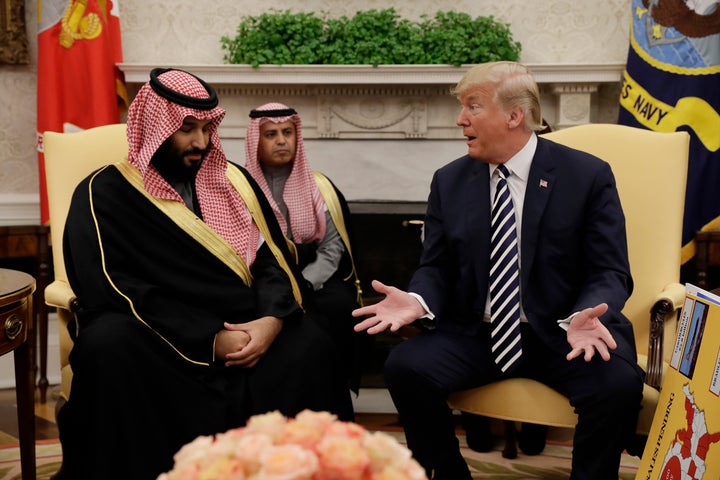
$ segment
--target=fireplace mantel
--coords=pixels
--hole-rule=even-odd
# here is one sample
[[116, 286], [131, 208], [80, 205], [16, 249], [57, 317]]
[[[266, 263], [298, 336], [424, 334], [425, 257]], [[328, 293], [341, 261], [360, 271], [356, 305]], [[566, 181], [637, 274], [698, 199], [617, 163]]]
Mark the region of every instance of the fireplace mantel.
[[[167, 65], [194, 73], [217, 89], [221, 105], [227, 112], [219, 130], [224, 148], [230, 158], [243, 165], [245, 156], [244, 143], [249, 111], [268, 102], [281, 102], [294, 108], [301, 114], [306, 150], [313, 168], [329, 175], [349, 201], [382, 201], [421, 202], [426, 200], [431, 176], [436, 168], [466, 153], [467, 148], [461, 130], [456, 124], [459, 103], [449, 92], [469, 66], [457, 67], [442, 65], [383, 65], [376, 67], [361, 65], [266, 65], [255, 69], [248, 65], [178, 65]], [[547, 65], [529, 65], [540, 87], [543, 117], [555, 130], [578, 124], [598, 122], [613, 116], [602, 109], [616, 103], [624, 64]], [[153, 65], [121, 63], [131, 98], [148, 79]]]
[[[382, 65], [375, 67], [368, 65], [263, 65], [255, 69], [249, 65], [207, 64], [201, 65], [179, 64], [172, 67], [189, 70], [217, 88], [229, 112], [224, 133], [235, 138], [246, 125], [245, 118], [233, 118], [233, 107], [252, 108], [266, 100], [282, 98], [291, 105], [312, 107], [316, 112], [319, 124], [308, 129], [309, 138], [457, 138], [457, 130], [453, 128], [457, 102], [449, 95], [449, 90], [470, 66], [455, 67], [446, 65]], [[546, 119], [555, 129], [591, 122], [593, 96], [602, 84], [619, 84], [625, 64], [529, 64], [542, 92]], [[123, 63], [119, 65], [133, 96], [139, 86], [147, 81], [152, 65]], [[433, 120], [439, 121], [436, 127]]]
[[[209, 64], [199, 65], [179, 65], [172, 67], [188, 70], [214, 85], [276, 85], [280, 84], [335, 85], [360, 84], [371, 85], [454, 85], [470, 66], [455, 67], [447, 65], [382, 65], [375, 67], [368, 65], [263, 65], [255, 69], [249, 65]], [[586, 84], [613, 83], [619, 81], [625, 64], [528, 64], [539, 84]], [[141, 84], [147, 81], [149, 72], [155, 65], [122, 63], [118, 65], [123, 72], [128, 83]]]

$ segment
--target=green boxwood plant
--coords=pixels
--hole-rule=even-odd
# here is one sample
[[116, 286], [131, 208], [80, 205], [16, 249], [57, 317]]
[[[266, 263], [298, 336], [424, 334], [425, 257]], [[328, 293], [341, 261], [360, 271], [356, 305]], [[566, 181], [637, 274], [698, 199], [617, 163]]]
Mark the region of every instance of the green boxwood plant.
[[469, 14], [450, 11], [436, 13], [434, 17], [424, 16], [416, 22], [401, 18], [393, 7], [382, 10], [359, 11], [352, 17], [332, 18], [323, 13], [319, 15], [312, 12], [271, 11], [257, 16], [242, 16], [234, 38], [223, 36], [221, 40], [225, 62], [232, 64], [249, 64], [256, 68], [262, 64], [367, 64], [375, 66], [382, 64], [447, 64], [456, 66], [500, 60], [518, 60], [521, 49], [520, 43], [514, 41], [508, 25], [497, 21], [492, 16], [472, 18]]

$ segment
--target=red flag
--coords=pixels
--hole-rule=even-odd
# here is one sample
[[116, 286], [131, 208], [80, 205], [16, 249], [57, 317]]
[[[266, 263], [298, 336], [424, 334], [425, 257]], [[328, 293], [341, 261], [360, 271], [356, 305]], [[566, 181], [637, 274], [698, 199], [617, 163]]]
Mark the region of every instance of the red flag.
[[47, 195], [43, 154], [42, 133], [46, 131], [69, 132], [120, 122], [121, 115], [128, 102], [123, 76], [116, 64], [122, 62], [122, 51], [118, 0], [39, 0], [38, 5], [38, 40], [37, 131], [39, 163], [41, 222], [45, 224], [48, 220]]

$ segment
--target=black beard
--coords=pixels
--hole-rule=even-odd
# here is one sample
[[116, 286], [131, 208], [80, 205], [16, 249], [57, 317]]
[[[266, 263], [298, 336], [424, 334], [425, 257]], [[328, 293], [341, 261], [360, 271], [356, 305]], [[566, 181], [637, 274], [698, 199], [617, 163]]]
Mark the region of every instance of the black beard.
[[[172, 184], [176, 182], [185, 182], [194, 179], [198, 171], [209, 151], [210, 147], [204, 150], [198, 149], [189, 149], [184, 151], [179, 155], [173, 151], [170, 139], [167, 139], [158, 149], [152, 157], [151, 162], [158, 170], [165, 180]], [[186, 166], [183, 162], [183, 157], [189, 154], [201, 154], [203, 159], [199, 162], [193, 162], [190, 166]]]

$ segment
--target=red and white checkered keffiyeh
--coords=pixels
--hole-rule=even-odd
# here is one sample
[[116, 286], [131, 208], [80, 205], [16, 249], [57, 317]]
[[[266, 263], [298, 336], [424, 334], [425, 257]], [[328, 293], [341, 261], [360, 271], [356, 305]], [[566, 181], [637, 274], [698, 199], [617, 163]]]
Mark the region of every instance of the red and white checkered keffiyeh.
[[[154, 91], [149, 82], [141, 87], [129, 108], [127, 122], [127, 134], [129, 147], [128, 161], [140, 171], [146, 191], [157, 198], [183, 202], [182, 198], [151, 163], [152, 156], [166, 140], [181, 127], [184, 119], [189, 116], [202, 120], [211, 120], [210, 141], [212, 146], [196, 175], [196, 191], [204, 222], [233, 246], [250, 268], [254, 260], [259, 241], [259, 232], [245, 203], [227, 178], [227, 160], [222, 148], [218, 132], [218, 127], [226, 113], [219, 105], [209, 110], [189, 108], [170, 101]], [[195, 98], [210, 98], [209, 93], [195, 76], [180, 70], [169, 70], [157, 76], [162, 84], [174, 91]]]
[[[287, 223], [273, 197], [269, 186], [263, 174], [258, 157], [258, 149], [260, 138], [260, 126], [266, 122], [281, 123], [291, 120], [296, 126], [296, 150], [292, 169], [284, 187], [283, 198], [288, 209], [293, 240], [298, 243], [318, 242], [324, 237], [326, 229], [325, 214], [326, 206], [317, 186], [311, 169], [307, 162], [302, 133], [302, 123], [300, 117], [296, 114], [280, 117], [266, 117], [252, 118], [248, 124], [245, 142], [246, 156], [246, 168], [260, 186], [271, 204], [276, 217], [283, 231], [287, 236], [288, 230]], [[286, 105], [279, 103], [269, 103], [255, 109], [257, 111], [290, 109]]]

